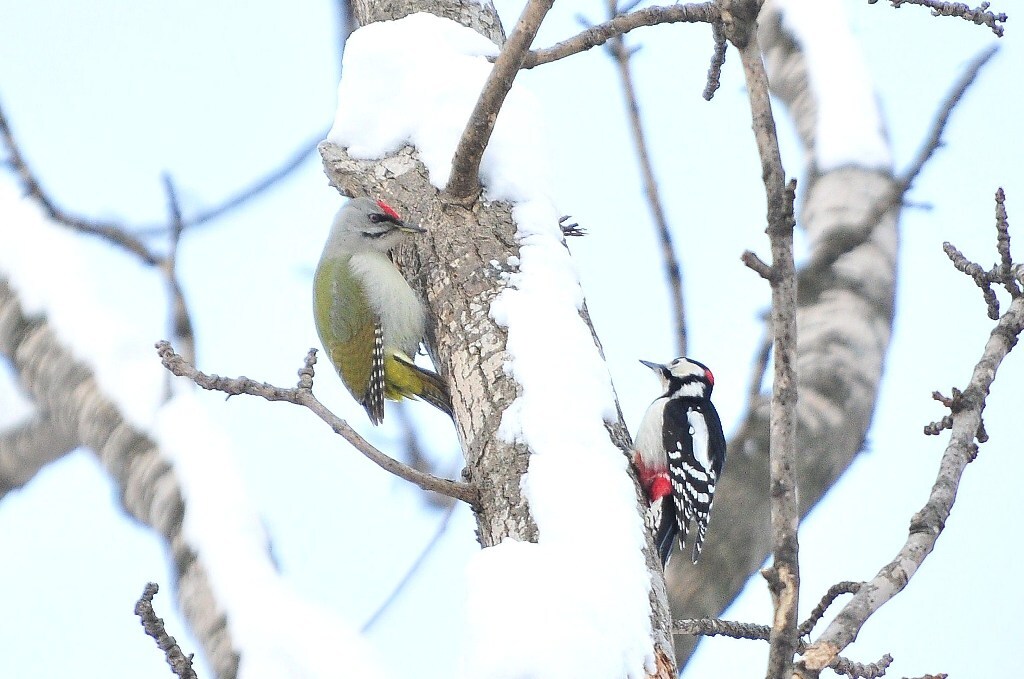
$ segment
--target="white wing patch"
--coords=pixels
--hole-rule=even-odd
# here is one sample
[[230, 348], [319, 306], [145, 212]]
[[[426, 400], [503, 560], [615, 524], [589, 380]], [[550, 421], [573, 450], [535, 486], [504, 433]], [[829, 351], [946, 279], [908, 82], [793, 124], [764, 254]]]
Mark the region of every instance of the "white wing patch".
[[704, 469], [709, 470], [713, 468], [708, 457], [709, 434], [706, 422], [702, 413], [694, 410], [687, 410], [687, 417], [690, 427], [690, 433], [693, 439], [694, 460]]

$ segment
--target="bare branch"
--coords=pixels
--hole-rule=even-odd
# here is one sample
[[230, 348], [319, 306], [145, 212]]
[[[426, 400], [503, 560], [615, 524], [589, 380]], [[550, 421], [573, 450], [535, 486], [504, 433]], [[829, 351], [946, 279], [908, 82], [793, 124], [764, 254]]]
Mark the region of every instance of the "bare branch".
[[859, 590], [863, 583], [859, 582], [846, 581], [842, 581], [830, 587], [806, 620], [798, 626], [797, 634], [802, 637], [810, 634], [814, 627], [820, 620], [828, 608], [839, 595], [855, 593]]
[[771, 282], [772, 298], [771, 323], [773, 331], [775, 364], [769, 426], [770, 432], [769, 466], [770, 472], [771, 526], [774, 557], [772, 565], [762, 572], [769, 584], [775, 609], [770, 644], [767, 677], [780, 679], [792, 675], [793, 658], [798, 647], [797, 618], [799, 595], [798, 527], [800, 514], [797, 500], [795, 455], [797, 384], [795, 368], [797, 346], [795, 269], [793, 247], [795, 180], [786, 185], [769, 94], [768, 80], [762, 59], [756, 31], [757, 2], [722, 0], [720, 6], [726, 35], [739, 50], [749, 96], [755, 136], [760, 156], [767, 201], [767, 228], [772, 250]]
[[714, 50], [707, 76], [707, 83], [702, 95], [705, 100], [710, 101], [720, 86], [721, 69], [724, 65], [726, 57], [727, 43], [723, 27], [719, 21], [712, 23], [712, 32], [714, 43]]
[[360, 630], [362, 634], [366, 634], [398, 598], [429, 556], [440, 542], [441, 538], [445, 535], [456, 507], [456, 503], [451, 503], [446, 509], [443, 517], [434, 534], [403, 576], [398, 582], [387, 597], [365, 623]]
[[193, 654], [185, 655], [174, 638], [167, 633], [162, 619], [157, 616], [152, 604], [154, 596], [159, 590], [159, 586], [155, 583], [147, 583], [142, 595], [135, 605], [135, 613], [140, 619], [146, 634], [155, 639], [160, 650], [164, 652], [166, 660], [174, 673], [180, 679], [198, 679], [192, 667]]
[[304, 143], [278, 167], [239, 191], [212, 208], [202, 211], [191, 217], [184, 219], [184, 226], [191, 228], [216, 219], [236, 208], [241, 206], [274, 186], [300, 167], [305, 160], [316, 150], [319, 142], [325, 138], [329, 130], [325, 130], [316, 134]]
[[300, 381], [296, 388], [284, 388], [257, 382], [246, 377], [228, 378], [203, 373], [190, 364], [174, 351], [169, 342], [161, 341], [155, 345], [164, 367], [177, 376], [187, 377], [203, 389], [220, 391], [230, 395], [246, 394], [261, 397], [269, 401], [284, 401], [303, 406], [310, 410], [366, 457], [386, 471], [414, 484], [424, 490], [436, 492], [468, 503], [475, 506], [477, 502], [477, 492], [475, 487], [465, 483], [442, 479], [405, 465], [377, 449], [363, 438], [346, 422], [329, 411], [312, 393], [313, 366], [316, 361], [316, 349], [308, 351], [304, 367], [299, 371]]
[[964, 470], [977, 453], [976, 439], [980, 430], [986, 399], [999, 367], [1024, 330], [1024, 295], [1016, 295], [991, 332], [981, 357], [974, 369], [968, 387], [950, 400], [952, 408], [950, 440], [941, 460], [937, 477], [925, 505], [912, 517], [907, 540], [893, 560], [884, 566], [872, 580], [866, 583], [836, 617], [817, 641], [808, 648], [801, 663], [802, 669], [815, 672], [828, 665], [834, 657], [855, 640], [861, 628], [870, 616], [905, 587], [932, 550], [949, 517]]
[[954, 246], [948, 242], [943, 242], [943, 250], [954, 266], [958, 270], [971, 277], [982, 292], [987, 306], [987, 312], [990, 319], [999, 320], [999, 301], [991, 287], [992, 282], [983, 267], [979, 264], [969, 260]]
[[613, 37], [618, 36], [640, 27], [671, 23], [715, 23], [719, 18], [718, 9], [713, 2], [691, 4], [679, 4], [662, 7], [649, 7], [617, 16], [604, 23], [588, 28], [579, 34], [547, 48], [530, 51], [523, 62], [522, 68], [528, 69], [568, 57], [604, 44]]
[[445, 190], [457, 203], [470, 204], [475, 201], [480, 190], [479, 177], [479, 166], [503, 102], [508, 93], [545, 16], [555, 0], [530, 0], [495, 62], [460, 140], [454, 155], [451, 174]]
[[763, 261], [757, 254], [747, 249], [741, 256], [741, 261], [749, 268], [760, 275], [766, 281], [772, 281], [774, 276], [772, 267]]
[[888, 666], [892, 663], [893, 659], [891, 655], [886, 654], [878, 661], [867, 665], [851, 661], [839, 655], [828, 667], [838, 674], [849, 676], [852, 679], [874, 679], [885, 675]]
[[[648, 148], [630, 66], [631, 51], [627, 48], [621, 35], [611, 38], [609, 51], [616, 60], [630, 119], [631, 129], [644, 184], [645, 197], [654, 222], [661, 247], [662, 263], [669, 289], [676, 340], [676, 356], [687, 355], [687, 331], [681, 267], [673, 243]], [[615, 0], [609, 0], [609, 13], [613, 15], [616, 10]]]
[[[940, 0], [890, 0], [893, 7], [898, 8], [905, 4], [917, 5], [931, 8], [933, 16], [947, 16], [958, 17], [972, 22], [978, 25], [988, 26], [997, 37], [1002, 37], [1005, 29], [1001, 24], [1007, 21], [1008, 17], [1005, 13], [994, 13], [987, 10], [990, 6], [990, 2], [983, 2], [976, 8], [970, 8], [966, 3], [952, 2], [947, 2]], [[869, 4], [875, 4], [878, 0], [868, 0]]]
[[39, 203], [49, 218], [70, 228], [81, 232], [99, 237], [137, 256], [146, 264], [153, 266], [162, 263], [162, 258], [153, 252], [139, 239], [127, 231], [122, 225], [112, 222], [99, 222], [90, 220], [67, 213], [56, 204], [43, 189], [36, 175], [28, 165], [21, 153], [2, 107], [0, 107], [0, 134], [8, 150], [8, 162], [18, 177], [26, 194]]
[[822, 272], [833, 266], [842, 255], [867, 242], [873, 232], [873, 228], [886, 213], [901, 204], [916, 178], [937, 149], [942, 146], [942, 136], [954, 110], [968, 89], [975, 81], [982, 68], [996, 52], [996, 48], [992, 47], [978, 54], [968, 65], [957, 81], [950, 89], [935, 115], [928, 134], [910, 165], [897, 177], [895, 182], [885, 195], [879, 197], [872, 208], [859, 223], [845, 227], [842, 232], [820, 243], [816, 251], [799, 273], [798, 289], [802, 299], [816, 294], [819, 286], [813, 282], [823, 279]]
[[767, 641], [770, 634], [770, 626], [708, 618], [703, 619], [688, 619], [673, 621], [673, 634], [712, 636], [725, 636], [737, 639], [762, 640]]
[[176, 190], [170, 175], [165, 173], [163, 178], [168, 199], [168, 206], [171, 224], [168, 254], [163, 267], [171, 297], [172, 308], [170, 315], [170, 324], [175, 343], [182, 347], [183, 356], [190, 362], [195, 363], [195, 336], [187, 303], [177, 275], [177, 256], [179, 243], [185, 228]]
[[[678, 620], [673, 623], [673, 633], [679, 635], [726, 636], [730, 638], [769, 641], [772, 629], [766, 625], [705, 618], [707, 619], [696, 619]], [[893, 658], [887, 653], [877, 662], [866, 665], [854, 662], [842, 656], [837, 656], [829, 667], [839, 674], [844, 674], [852, 678], [871, 679], [883, 676]], [[804, 644], [800, 642], [797, 649], [803, 650]]]
[[974, 57], [945, 97], [933, 121], [928, 134], [911, 164], [901, 173], [899, 180], [902, 186], [902, 193], [906, 193], [929, 159], [942, 144], [942, 135], [954, 110], [963, 97], [969, 87], [973, 84], [981, 70], [998, 51], [998, 46], [992, 45]]

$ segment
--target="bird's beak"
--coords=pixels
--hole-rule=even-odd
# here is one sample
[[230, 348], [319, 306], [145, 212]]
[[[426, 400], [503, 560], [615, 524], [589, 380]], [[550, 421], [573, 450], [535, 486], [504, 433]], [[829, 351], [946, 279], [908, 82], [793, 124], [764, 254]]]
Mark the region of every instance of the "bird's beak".
[[656, 371], [660, 371], [664, 366], [661, 364], [644, 360], [641, 359], [639, 362], [647, 367], [652, 370]]
[[408, 233], [424, 233], [428, 230], [417, 225], [410, 224], [403, 222], [398, 222], [397, 227], [400, 231]]

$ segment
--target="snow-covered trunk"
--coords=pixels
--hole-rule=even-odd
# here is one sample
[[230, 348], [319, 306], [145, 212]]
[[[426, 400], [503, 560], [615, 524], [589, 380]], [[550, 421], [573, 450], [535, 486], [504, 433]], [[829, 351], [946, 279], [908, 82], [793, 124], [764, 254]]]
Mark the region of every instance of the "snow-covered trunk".
[[[801, 515], [806, 515], [849, 465], [862, 447], [873, 412], [893, 322], [899, 204], [885, 132], [863, 61], [836, 2], [789, 1], [765, 3], [759, 21], [759, 38], [774, 95], [784, 101], [804, 145], [807, 165], [801, 185], [798, 224], [809, 235], [809, 259], [798, 275], [798, 481]], [[730, 445], [733, 455], [716, 495], [715, 539], [709, 543], [698, 566], [670, 578], [673, 606], [687, 617], [717, 616], [731, 602], [770, 552], [768, 477], [768, 396], [763, 396]], [[679, 637], [676, 652], [682, 664], [691, 654], [697, 642], [691, 637]], [[671, 566], [683, 570], [679, 559]]]
[[389, 24], [374, 23], [424, 10], [474, 28], [498, 26], [492, 6], [432, 3], [397, 10], [394, 5], [358, 3], [354, 7], [361, 29], [347, 42], [336, 124], [321, 150], [330, 182], [347, 194], [381, 197], [429, 232], [396, 251], [396, 261], [428, 305], [427, 347], [438, 370], [450, 383], [457, 427], [466, 460], [465, 479], [479, 487], [478, 537], [484, 549], [469, 566], [467, 676], [671, 676], [674, 666], [666, 592], [653, 547], [641, 521], [641, 499], [627, 461], [629, 441], [554, 208], [544, 195], [542, 151], [533, 125], [516, 124], [534, 111], [513, 88], [480, 169], [485, 194], [469, 209], [444, 200], [438, 191], [447, 181], [453, 150], [490, 66], [483, 56], [497, 54], [493, 45], [452, 22], [417, 14]]

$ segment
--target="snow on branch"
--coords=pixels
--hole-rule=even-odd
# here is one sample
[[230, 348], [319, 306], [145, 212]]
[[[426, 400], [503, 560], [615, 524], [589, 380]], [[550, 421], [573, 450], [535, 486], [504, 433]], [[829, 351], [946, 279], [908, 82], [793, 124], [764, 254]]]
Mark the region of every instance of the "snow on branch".
[[303, 406], [310, 410], [366, 457], [386, 471], [414, 484], [424, 490], [436, 492], [475, 506], [477, 502], [477, 492], [475, 487], [465, 483], [443, 479], [410, 467], [394, 459], [373, 446], [362, 437], [344, 420], [336, 416], [311, 393], [317, 350], [309, 349], [303, 368], [299, 370], [300, 379], [296, 388], [285, 388], [259, 382], [245, 377], [229, 378], [201, 372], [174, 351], [169, 342], [161, 341], [155, 345], [164, 367], [176, 376], [189, 378], [203, 389], [224, 392], [230, 396], [244, 394], [258, 396], [270, 401], [285, 401]]
[[524, 9], [511, 35], [498, 56], [482, 90], [454, 154], [451, 173], [445, 191], [458, 202], [474, 203], [481, 189], [479, 178], [480, 164], [504, 100], [507, 95], [545, 16], [555, 0], [531, 0]]
[[[932, 550], [948, 519], [966, 465], [977, 457], [978, 441], [987, 438], [981, 425], [987, 397], [1000, 365], [1024, 331], [1024, 294], [1018, 285], [1024, 284], [1024, 266], [1010, 261], [1003, 192], [1000, 188], [996, 195], [999, 262], [993, 270], [1006, 271], [998, 280], [1007, 285], [1011, 303], [992, 331], [967, 387], [949, 399], [939, 398], [950, 407], [948, 427], [951, 431], [949, 442], [940, 462], [937, 478], [923, 507], [911, 519], [907, 540], [895, 557], [881, 569], [873, 579], [863, 585], [814, 643], [808, 647], [797, 669], [802, 675], [814, 676], [855, 639], [868, 618], [905, 588]], [[981, 266], [963, 259], [954, 262], [958, 269], [971, 276]]]

